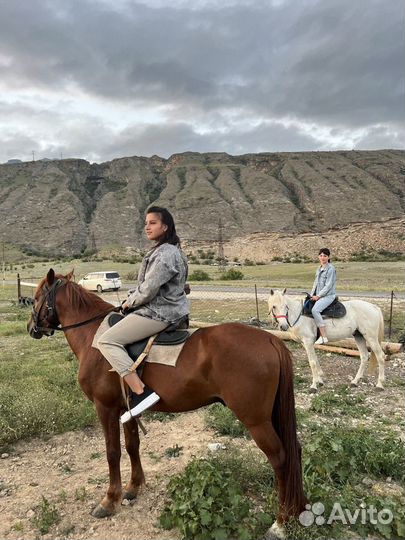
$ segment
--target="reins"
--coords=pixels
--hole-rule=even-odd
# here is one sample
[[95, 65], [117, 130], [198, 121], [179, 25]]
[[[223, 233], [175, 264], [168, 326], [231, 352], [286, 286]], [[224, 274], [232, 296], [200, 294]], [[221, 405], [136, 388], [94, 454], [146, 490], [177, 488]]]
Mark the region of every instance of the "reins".
[[[86, 320], [71, 324], [72, 325], [61, 326], [56, 311], [55, 299], [58, 288], [67, 283], [66, 281], [59, 279], [51, 286], [51, 288], [46, 291], [38, 311], [32, 310], [35, 326], [33, 331], [45, 331], [49, 330], [60, 331], [65, 331], [83, 326], [104, 318], [107, 315], [112, 312], [119, 312], [122, 307], [113, 307], [107, 311]], [[46, 321], [51, 325], [47, 327], [39, 326], [40, 318], [40, 313], [45, 302], [49, 314], [57, 319], [58, 323], [52, 324], [47, 318]], [[48, 305], [48, 298], [49, 300], [51, 305]]]
[[[116, 308], [112, 308], [105, 312], [90, 319], [69, 325], [65, 326], [60, 326], [52, 328], [54, 330], [60, 331], [64, 331], [79, 327], [86, 325], [103, 318], [107, 315], [112, 312], [119, 312], [121, 308], [119, 307], [114, 307]], [[43, 328], [39, 328], [40, 330]]]

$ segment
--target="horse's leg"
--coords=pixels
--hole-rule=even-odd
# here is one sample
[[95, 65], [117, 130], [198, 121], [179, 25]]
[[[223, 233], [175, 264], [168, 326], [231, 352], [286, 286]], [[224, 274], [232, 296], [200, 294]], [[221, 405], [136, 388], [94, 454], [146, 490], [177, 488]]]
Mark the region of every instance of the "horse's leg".
[[307, 340], [303, 340], [303, 345], [307, 355], [312, 374], [312, 383], [310, 387], [310, 393], [316, 393], [318, 388], [318, 384], [323, 386], [323, 373], [317, 356], [312, 341]]
[[106, 451], [109, 470], [109, 486], [106, 494], [100, 503], [93, 509], [92, 513], [93, 517], [102, 518], [115, 514], [121, 502], [122, 491], [120, 465], [121, 451], [120, 442], [119, 409], [115, 408], [110, 408], [105, 406], [99, 402], [95, 402], [98, 415], [103, 428], [106, 446]]
[[367, 342], [377, 359], [378, 363], [378, 378], [376, 388], [380, 390], [384, 390], [385, 376], [385, 356], [378, 339], [374, 338], [367, 338]]
[[125, 423], [124, 426], [125, 441], [126, 449], [129, 455], [131, 463], [131, 477], [129, 482], [126, 486], [123, 495], [123, 499], [132, 500], [137, 497], [141, 485], [145, 483], [145, 479], [140, 459], [139, 450], [140, 441], [138, 425], [137, 421], [134, 419]]
[[[247, 426], [254, 440], [259, 448], [263, 451], [273, 468], [276, 476], [279, 498], [279, 513], [277, 517], [277, 522], [280, 526], [286, 521], [288, 509], [285, 508], [285, 492], [286, 488], [285, 475], [285, 452], [280, 439], [275, 431], [271, 421], [265, 421], [260, 424], [253, 426]], [[279, 536], [282, 536], [282, 530], [279, 530]]]
[[355, 334], [354, 337], [355, 341], [360, 353], [360, 365], [357, 373], [355, 377], [350, 384], [353, 386], [357, 386], [359, 381], [363, 378], [369, 355], [365, 338], [360, 334]]

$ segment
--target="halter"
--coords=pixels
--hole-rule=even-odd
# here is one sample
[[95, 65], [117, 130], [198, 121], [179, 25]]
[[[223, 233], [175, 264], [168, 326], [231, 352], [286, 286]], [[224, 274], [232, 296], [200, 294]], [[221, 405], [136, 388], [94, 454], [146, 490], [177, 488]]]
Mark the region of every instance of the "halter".
[[[37, 312], [33, 306], [32, 315], [34, 324], [33, 331], [37, 333], [44, 331], [52, 330], [51, 335], [56, 331], [63, 331], [79, 327], [103, 318], [109, 313], [113, 311], [120, 311], [120, 307], [110, 309], [106, 312], [86, 320], [62, 327], [56, 310], [56, 294], [59, 288], [66, 285], [67, 281], [62, 279], [58, 279], [49, 287], [44, 286], [45, 292], [43, 295], [38, 311]], [[44, 305], [45, 305], [47, 311], [47, 315], [41, 321], [40, 314]], [[40, 326], [45, 320], [49, 326]]]

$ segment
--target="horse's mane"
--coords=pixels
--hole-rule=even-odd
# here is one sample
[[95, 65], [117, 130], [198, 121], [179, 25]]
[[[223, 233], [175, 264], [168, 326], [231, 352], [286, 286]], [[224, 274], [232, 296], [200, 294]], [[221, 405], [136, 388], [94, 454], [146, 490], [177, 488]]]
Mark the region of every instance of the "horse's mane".
[[108, 310], [112, 305], [104, 300], [93, 292], [87, 290], [83, 287], [72, 281], [67, 281], [66, 286], [66, 296], [68, 301], [73, 308], [80, 310], [92, 309], [93, 310], [102, 312]]
[[[66, 298], [73, 308], [79, 311], [88, 310], [96, 311], [101, 313], [107, 310], [113, 306], [94, 293], [85, 289], [85, 288], [72, 281], [69, 277], [60, 274], [56, 274], [54, 279], [61, 279], [65, 281]], [[40, 289], [46, 281], [46, 277], [38, 284]]]

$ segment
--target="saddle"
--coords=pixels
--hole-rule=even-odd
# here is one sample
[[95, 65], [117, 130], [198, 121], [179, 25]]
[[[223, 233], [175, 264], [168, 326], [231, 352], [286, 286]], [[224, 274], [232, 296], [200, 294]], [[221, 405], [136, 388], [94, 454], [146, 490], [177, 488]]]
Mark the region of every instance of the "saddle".
[[[321, 312], [321, 315], [326, 318], [343, 318], [346, 314], [346, 308], [339, 300], [337, 296], [332, 303], [326, 308]], [[315, 302], [311, 300], [309, 295], [307, 294], [303, 307], [303, 315], [309, 317], [313, 318], [311, 311], [315, 303]]]
[[[185, 342], [191, 335], [186, 329], [189, 325], [188, 316], [186, 316], [177, 323], [171, 325], [162, 332], [157, 335], [153, 342], [153, 344], [168, 346], [178, 345]], [[151, 337], [147, 337], [126, 346], [126, 349], [131, 359], [135, 362], [145, 350]], [[108, 323], [110, 327], [115, 325], [124, 318], [124, 315], [117, 313], [111, 313], [108, 319]]]

